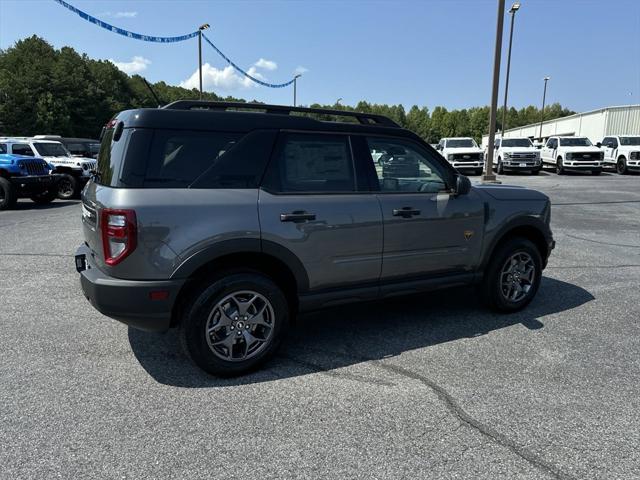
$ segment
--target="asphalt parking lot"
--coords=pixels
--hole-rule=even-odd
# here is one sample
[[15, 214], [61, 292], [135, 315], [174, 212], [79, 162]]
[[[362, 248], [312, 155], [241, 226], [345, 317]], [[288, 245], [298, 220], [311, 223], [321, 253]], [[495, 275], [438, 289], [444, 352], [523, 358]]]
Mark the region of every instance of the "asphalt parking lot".
[[57, 201], [46, 208], [21, 200], [17, 210], [0, 213], [0, 406], [0, 478], [8, 478], [328, 478], [396, 479], [403, 478], [589, 478], [640, 478], [640, 175], [557, 175], [546, 172], [537, 177], [518, 175], [503, 177], [504, 182], [541, 189], [553, 199], [552, 224], [557, 244], [537, 298], [525, 312], [507, 316], [487, 312], [467, 289], [346, 307], [304, 316], [275, 360], [256, 374], [224, 381], [199, 372], [181, 353], [174, 333], [145, 335], [98, 314], [81, 295], [72, 255], [81, 240], [79, 203]]

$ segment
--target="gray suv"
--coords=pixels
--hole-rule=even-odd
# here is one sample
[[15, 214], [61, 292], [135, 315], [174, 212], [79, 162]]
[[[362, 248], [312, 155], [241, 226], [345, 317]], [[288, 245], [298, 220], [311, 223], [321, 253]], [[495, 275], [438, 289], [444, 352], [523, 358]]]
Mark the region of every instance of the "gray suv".
[[550, 199], [535, 190], [497, 185], [474, 187], [428, 144], [386, 117], [360, 113], [253, 104], [178, 101], [158, 109], [128, 110], [117, 115], [104, 129], [96, 174], [82, 193], [82, 218], [85, 241], [74, 257], [84, 295], [99, 312], [142, 330], [161, 331], [178, 326], [184, 349], [203, 370], [218, 375], [237, 375], [253, 369], [273, 355], [296, 313], [349, 302], [366, 301], [454, 286], [477, 285], [488, 306], [507, 313], [524, 307], [534, 298], [554, 242], [550, 231]]

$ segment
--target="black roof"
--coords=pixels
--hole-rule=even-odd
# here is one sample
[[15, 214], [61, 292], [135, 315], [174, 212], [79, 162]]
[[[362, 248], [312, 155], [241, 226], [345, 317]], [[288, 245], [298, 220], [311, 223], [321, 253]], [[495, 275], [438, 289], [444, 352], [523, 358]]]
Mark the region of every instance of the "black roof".
[[[145, 108], [121, 112], [116, 118], [123, 122], [125, 128], [158, 128], [175, 129], [233, 131], [244, 132], [257, 129], [280, 129], [370, 133], [387, 134], [398, 136], [414, 136], [414, 134], [402, 128], [386, 116], [357, 112], [275, 105], [223, 102], [215, 102], [188, 100], [181, 100], [156, 109]], [[348, 118], [351, 122], [333, 121], [336, 116]], [[323, 115], [332, 120], [322, 120]]]
[[83, 138], [69, 137], [62, 137], [54, 135], [43, 135], [33, 140], [50, 140], [62, 142], [66, 142], [89, 143], [100, 143], [100, 140], [94, 139]]

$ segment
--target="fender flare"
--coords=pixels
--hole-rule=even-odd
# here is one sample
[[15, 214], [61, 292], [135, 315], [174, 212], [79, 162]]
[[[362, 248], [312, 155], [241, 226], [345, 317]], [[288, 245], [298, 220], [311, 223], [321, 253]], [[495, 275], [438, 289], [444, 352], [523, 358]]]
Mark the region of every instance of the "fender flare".
[[302, 263], [296, 255], [288, 249], [274, 242], [253, 238], [241, 238], [224, 240], [204, 248], [183, 261], [172, 273], [171, 279], [187, 279], [203, 266], [227, 255], [248, 253], [263, 254], [276, 259], [286, 266], [291, 272], [295, 279], [298, 292], [306, 292], [309, 288], [309, 280], [307, 272]]

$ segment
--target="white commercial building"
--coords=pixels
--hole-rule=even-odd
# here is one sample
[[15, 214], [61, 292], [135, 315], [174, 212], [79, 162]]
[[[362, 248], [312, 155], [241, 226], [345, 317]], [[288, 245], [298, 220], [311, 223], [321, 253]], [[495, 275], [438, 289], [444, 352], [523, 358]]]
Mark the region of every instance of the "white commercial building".
[[[640, 135], [640, 105], [619, 106], [608, 107], [551, 120], [544, 121], [542, 125], [542, 135], [540, 135], [540, 123], [533, 124], [506, 130], [504, 138], [527, 137], [533, 140], [546, 140], [549, 136], [560, 135], [587, 136], [594, 144], [601, 141], [604, 136], [626, 134]], [[488, 141], [488, 135], [483, 135], [482, 146], [485, 147]], [[497, 138], [501, 135], [496, 133]]]

